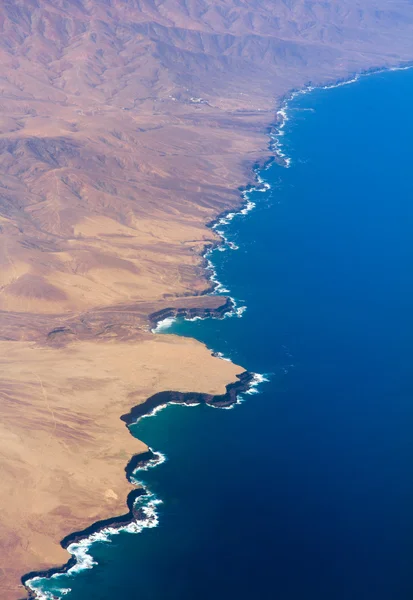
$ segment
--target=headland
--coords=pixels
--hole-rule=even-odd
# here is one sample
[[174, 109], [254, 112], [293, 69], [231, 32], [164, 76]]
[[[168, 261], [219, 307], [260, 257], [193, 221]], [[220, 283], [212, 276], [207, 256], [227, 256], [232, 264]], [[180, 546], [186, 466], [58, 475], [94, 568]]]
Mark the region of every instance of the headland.
[[147, 446], [132, 438], [120, 417], [166, 401], [204, 401], [226, 405], [248, 380], [245, 369], [219, 359], [197, 341], [151, 333], [158, 319], [177, 315], [222, 317], [231, 306], [228, 300], [207, 295], [211, 288], [204, 251], [221, 240], [217, 230], [207, 226], [220, 215], [243, 207], [240, 187], [254, 184], [254, 168], [270, 158], [269, 135], [277, 125], [276, 113], [288, 91], [310, 85], [325, 85], [372, 68], [391, 67], [411, 61], [411, 17], [405, 3], [370, 2], [333, 4], [224, 1], [219, 11], [213, 1], [195, 5], [114, 0], [106, 4], [96, 0], [21, 2], [17, 0], [0, 6], [2, 80], [0, 132], [0, 254], [1, 440], [0, 596], [5, 600], [16, 600], [26, 594], [21, 579], [24, 574], [60, 568], [70, 557], [61, 540], [125, 513], [126, 499], [138, 494], [125, 476], [125, 467], [134, 455], [148, 452]]

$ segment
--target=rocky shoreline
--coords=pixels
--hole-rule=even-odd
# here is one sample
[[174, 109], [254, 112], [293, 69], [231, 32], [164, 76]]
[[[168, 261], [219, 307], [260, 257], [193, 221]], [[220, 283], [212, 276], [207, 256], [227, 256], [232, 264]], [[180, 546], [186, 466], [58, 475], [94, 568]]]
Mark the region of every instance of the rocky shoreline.
[[[131, 491], [128, 496], [126, 502], [129, 511], [123, 515], [96, 522], [89, 527], [79, 532], [75, 532], [65, 537], [61, 542], [61, 546], [66, 550], [72, 543], [76, 543], [89, 537], [93, 534], [97, 533], [108, 527], [117, 528], [125, 527], [132, 522], [142, 518], [138, 510], [134, 509], [137, 498], [148, 494], [144, 487]], [[29, 600], [38, 598], [35, 591], [28, 586], [28, 582], [35, 578], [49, 578], [54, 575], [67, 573], [76, 563], [76, 558], [72, 555], [69, 560], [64, 565], [38, 572], [32, 572], [23, 576], [21, 580], [27, 591]]]
[[222, 304], [216, 307], [204, 307], [200, 306], [188, 307], [168, 307], [150, 314], [148, 317], [149, 322], [152, 329], [156, 328], [160, 321], [171, 318], [176, 318], [178, 317], [187, 319], [200, 318], [207, 318], [209, 317], [222, 319], [228, 313], [232, 311], [234, 307], [234, 301], [228, 297], [224, 299]]
[[225, 394], [213, 396], [213, 395], [195, 392], [187, 393], [172, 391], [167, 391], [158, 393], [147, 399], [147, 401], [132, 408], [130, 412], [120, 417], [128, 425], [133, 423], [143, 416], [148, 415], [160, 406], [166, 405], [171, 403], [187, 405], [191, 405], [204, 403], [215, 407], [224, 408], [236, 403], [238, 394], [241, 394], [249, 389], [254, 379], [254, 374], [247, 371], [245, 371], [238, 376], [238, 381], [227, 385]]
[[[236, 403], [238, 395], [249, 390], [254, 381], [254, 373], [245, 371], [238, 376], [238, 381], [228, 384], [224, 394], [216, 395], [194, 392], [185, 393], [174, 391], [166, 391], [155, 394], [147, 399], [144, 403], [137, 405], [119, 418], [128, 426], [135, 422], [141, 417], [150, 415], [157, 408], [171, 403], [186, 405], [191, 405], [203, 403], [218, 408], [226, 408]], [[126, 501], [128, 511], [124, 514], [96, 522], [82, 531], [71, 533], [60, 541], [62, 548], [67, 549], [71, 544], [80, 542], [101, 531], [108, 528], [119, 529], [125, 527], [134, 522], [145, 520], [146, 516], [141, 507], [136, 507], [136, 501], [142, 497], [150, 494], [146, 488], [142, 486], [131, 491], [128, 495]], [[22, 577], [21, 581], [27, 592], [27, 597], [31, 600], [38, 598], [37, 592], [29, 586], [30, 579], [39, 578], [49, 578], [54, 575], [67, 573], [70, 569], [76, 565], [76, 557], [72, 556], [64, 565], [37, 572], [29, 572]], [[143, 469], [151, 463], [156, 467], [156, 455], [150, 450], [134, 455], [125, 467], [126, 478], [131, 481], [134, 472], [138, 469]], [[225, 305], [230, 304], [230, 299]]]

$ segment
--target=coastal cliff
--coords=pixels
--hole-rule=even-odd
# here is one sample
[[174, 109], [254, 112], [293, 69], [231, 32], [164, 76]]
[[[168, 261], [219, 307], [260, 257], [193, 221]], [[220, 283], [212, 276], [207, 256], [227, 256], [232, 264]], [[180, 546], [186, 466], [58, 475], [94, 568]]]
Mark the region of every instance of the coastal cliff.
[[126, 498], [136, 495], [124, 472], [132, 456], [149, 451], [146, 445], [133, 438], [119, 417], [135, 418], [158, 403], [203, 401], [224, 406], [250, 383], [244, 369], [215, 357], [198, 341], [150, 333], [163, 318], [222, 316], [231, 309], [231, 300], [207, 295], [213, 288], [205, 267], [204, 251], [221, 240], [210, 224], [220, 215], [241, 207], [244, 201], [239, 188], [254, 185], [254, 167], [264, 163], [270, 155], [269, 138], [281, 121], [275, 113], [290, 90], [333, 82], [374, 67], [390, 67], [412, 60], [410, 11], [405, 2], [394, 3], [346, 0], [340, 3], [249, 1], [198, 2], [94, 0], [11, 0], [0, 5], [1, 106], [0, 131], [0, 392], [1, 486], [0, 495], [0, 598], [15, 600], [26, 593], [20, 579], [26, 573], [59, 569], [70, 557], [60, 541], [124, 513]]

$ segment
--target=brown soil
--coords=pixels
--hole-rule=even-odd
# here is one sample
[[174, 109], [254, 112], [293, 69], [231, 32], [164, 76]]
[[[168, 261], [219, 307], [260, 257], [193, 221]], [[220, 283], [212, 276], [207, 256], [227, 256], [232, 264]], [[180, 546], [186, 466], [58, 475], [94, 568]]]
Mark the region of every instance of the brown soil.
[[164, 0], [5, 0], [0, 6], [0, 270], [1, 421], [0, 452], [0, 598], [15, 600], [26, 593], [19, 580], [24, 573], [65, 563], [68, 557], [58, 541], [98, 520], [123, 513], [130, 486], [123, 470], [131, 456], [147, 448], [129, 434], [120, 416], [153, 394], [167, 390], [221, 394], [243, 369], [212, 357], [203, 345], [193, 340], [150, 334], [151, 315], [192, 310], [222, 314], [222, 301], [201, 294], [209, 288], [201, 252], [218, 238], [205, 224], [241, 202], [238, 187], [252, 182], [252, 166], [268, 158], [268, 131], [275, 118], [275, 106], [289, 90], [306, 85], [332, 82], [359, 71], [412, 60], [412, 5], [403, 1], [368, 0], [335, 2], [254, 0]]

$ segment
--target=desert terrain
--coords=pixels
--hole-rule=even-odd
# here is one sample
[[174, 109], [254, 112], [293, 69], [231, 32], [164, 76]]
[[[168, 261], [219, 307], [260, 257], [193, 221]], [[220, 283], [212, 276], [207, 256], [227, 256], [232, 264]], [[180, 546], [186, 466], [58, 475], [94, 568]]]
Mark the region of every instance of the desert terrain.
[[70, 557], [60, 545], [62, 538], [99, 520], [124, 513], [126, 498], [131, 488], [124, 471], [132, 456], [148, 448], [130, 435], [120, 417], [158, 391], [221, 393], [245, 369], [211, 356], [210, 351], [194, 340], [151, 333], [152, 314], [190, 310], [221, 314], [225, 300], [210, 296], [203, 251], [219, 240], [208, 224], [221, 213], [242, 204], [239, 187], [254, 182], [253, 166], [269, 159], [269, 133], [276, 125], [276, 111], [283, 97], [293, 89], [336, 82], [367, 70], [409, 64], [413, 59], [413, 3], [404, 1], [368, 0], [318, 1], [285, 0], [2, 0], [0, 7], [0, 449], [0, 598], [17, 600], [27, 593], [20, 579], [25, 573], [60, 566]]

